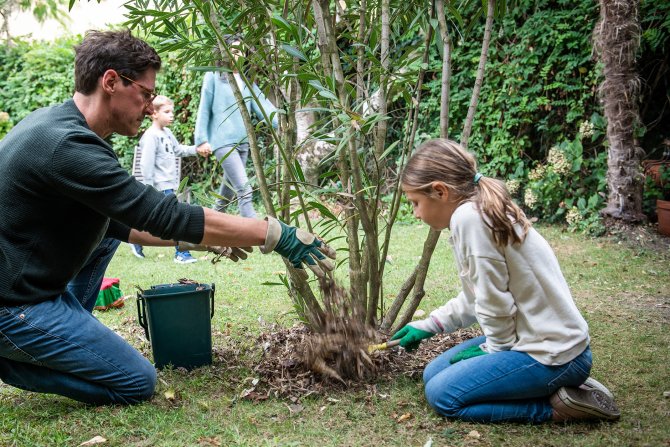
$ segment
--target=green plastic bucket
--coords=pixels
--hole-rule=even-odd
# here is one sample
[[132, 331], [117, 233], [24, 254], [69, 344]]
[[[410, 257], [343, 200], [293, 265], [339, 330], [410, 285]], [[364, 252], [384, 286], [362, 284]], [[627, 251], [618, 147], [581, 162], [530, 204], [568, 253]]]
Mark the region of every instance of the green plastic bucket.
[[154, 286], [137, 294], [138, 320], [151, 344], [155, 366], [161, 368], [170, 365], [189, 369], [212, 363], [211, 319], [214, 314], [214, 300], [215, 284], [193, 284], [166, 284]]

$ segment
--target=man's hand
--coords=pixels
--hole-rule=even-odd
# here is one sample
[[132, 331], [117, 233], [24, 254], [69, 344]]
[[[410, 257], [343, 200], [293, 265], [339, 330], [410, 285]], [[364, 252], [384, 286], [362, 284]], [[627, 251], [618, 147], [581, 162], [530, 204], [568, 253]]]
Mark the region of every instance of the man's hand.
[[267, 217], [268, 229], [265, 242], [260, 248], [261, 252], [265, 254], [274, 251], [290, 261], [295, 268], [302, 269], [304, 263], [319, 277], [325, 277], [326, 273], [334, 270], [335, 264], [326, 258], [335, 259], [336, 253], [334, 249], [330, 247], [315, 235], [301, 229], [287, 225], [280, 221], [271, 217]]
[[488, 354], [486, 350], [486, 344], [479, 345], [475, 345], [461, 351], [454, 356], [450, 359], [450, 363], [453, 364], [466, 359], [483, 355]]
[[[426, 329], [423, 321], [418, 321], [406, 325], [393, 335], [392, 340], [400, 339], [400, 345], [408, 351], [412, 351], [418, 348], [421, 340], [429, 338], [435, 335], [435, 333], [424, 329]], [[418, 328], [420, 327], [425, 327], [422, 329]]]
[[253, 247], [234, 247], [208, 246], [180, 241], [177, 245], [177, 249], [180, 251], [205, 251], [217, 254], [217, 255], [224, 256], [230, 259], [234, 262], [236, 262], [241, 259], [244, 260], [248, 257], [247, 253], [253, 252]]

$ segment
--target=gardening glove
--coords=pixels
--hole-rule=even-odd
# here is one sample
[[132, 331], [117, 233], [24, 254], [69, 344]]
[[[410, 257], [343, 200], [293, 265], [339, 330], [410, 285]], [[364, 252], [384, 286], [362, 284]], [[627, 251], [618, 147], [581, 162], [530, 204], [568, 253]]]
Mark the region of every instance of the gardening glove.
[[450, 363], [453, 364], [466, 359], [483, 355], [488, 354], [487, 348], [485, 343], [480, 345], [475, 345], [463, 350], [450, 359]]
[[181, 241], [179, 241], [176, 248], [180, 251], [205, 251], [230, 258], [234, 263], [241, 259], [244, 260], [248, 258], [247, 252], [250, 253], [254, 250], [250, 247], [232, 247], [212, 246], [208, 246]]
[[266, 217], [268, 228], [265, 243], [260, 248], [261, 252], [265, 254], [274, 251], [290, 261], [295, 268], [303, 270], [303, 262], [313, 271], [316, 276], [321, 278], [325, 277], [327, 272], [334, 270], [335, 264], [326, 258], [336, 259], [336, 251], [327, 245], [318, 237], [304, 230], [287, 225], [273, 217]]
[[427, 330], [422, 324], [425, 321], [418, 321], [406, 325], [394, 334], [391, 339], [392, 340], [400, 339], [400, 345], [408, 351], [412, 351], [418, 348], [421, 340], [429, 338], [435, 335], [435, 333]]

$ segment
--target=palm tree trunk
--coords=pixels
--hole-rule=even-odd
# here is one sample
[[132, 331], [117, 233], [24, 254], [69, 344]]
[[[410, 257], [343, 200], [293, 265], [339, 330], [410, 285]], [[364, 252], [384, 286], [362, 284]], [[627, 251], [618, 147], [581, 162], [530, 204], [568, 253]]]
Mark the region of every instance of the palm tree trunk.
[[642, 211], [642, 196], [644, 177], [641, 172], [641, 163], [644, 153], [636, 141], [635, 130], [639, 124], [638, 99], [640, 84], [635, 65], [640, 36], [637, 0], [600, 0], [600, 19], [594, 31], [595, 48], [603, 67], [604, 80], [601, 85], [599, 92], [604, 104], [604, 114], [607, 119], [608, 159], [608, 172], [607, 176], [609, 192], [607, 206], [602, 212], [603, 215], [627, 222], [637, 222], [644, 221], [645, 217]]

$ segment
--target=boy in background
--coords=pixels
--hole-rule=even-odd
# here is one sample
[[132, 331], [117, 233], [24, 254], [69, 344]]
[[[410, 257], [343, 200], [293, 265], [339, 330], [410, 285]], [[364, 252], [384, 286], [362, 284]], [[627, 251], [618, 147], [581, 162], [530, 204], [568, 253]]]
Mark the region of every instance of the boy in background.
[[[198, 154], [205, 157], [209, 156], [211, 152], [208, 147], [200, 147], [181, 145], [168, 127], [174, 121], [174, 102], [164, 95], [159, 95], [152, 101], [154, 112], [151, 116], [153, 123], [144, 133], [139, 142], [142, 155], [140, 166], [143, 177], [142, 183], [152, 186], [166, 195], [174, 194], [179, 185], [179, 178], [175, 168], [175, 157], [184, 157]], [[191, 255], [189, 251], [180, 251], [177, 246], [175, 255], [174, 262], [184, 264], [196, 262], [196, 258]], [[144, 258], [142, 245], [131, 244], [133, 254], [140, 258]]]

